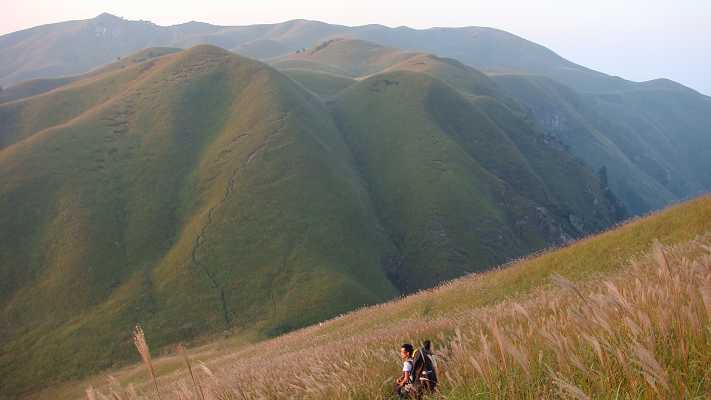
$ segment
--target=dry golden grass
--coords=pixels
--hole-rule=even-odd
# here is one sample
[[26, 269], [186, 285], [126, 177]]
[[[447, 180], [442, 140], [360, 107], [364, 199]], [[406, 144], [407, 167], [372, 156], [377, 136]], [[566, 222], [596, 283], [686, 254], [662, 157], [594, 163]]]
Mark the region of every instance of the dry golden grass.
[[158, 387], [156, 374], [153, 366], [149, 347], [147, 343], [143, 329], [137, 325], [134, 330], [133, 334], [133, 338], [134, 344], [148, 370], [155, 389], [155, 394], [158, 399], [160, 399], [160, 392]]
[[[161, 377], [159, 381], [164, 397], [171, 399], [203, 399], [195, 389], [197, 380], [203, 383], [204, 399], [277, 399], [281, 398], [386, 399], [398, 367], [397, 349], [401, 342], [433, 338], [441, 377], [440, 396], [450, 399], [568, 398], [573, 399], [705, 399], [711, 394], [711, 233], [683, 244], [667, 248], [656, 242], [648, 254], [629, 261], [627, 268], [574, 282], [561, 275], [553, 275], [550, 284], [523, 296], [513, 296], [495, 305], [456, 311], [434, 318], [416, 316], [389, 326], [383, 326], [337, 338], [320, 338], [317, 328], [310, 328], [215, 358], [193, 371], [194, 377], [182, 371]], [[149, 386], [120, 389], [114, 386], [90, 393], [100, 400], [107, 398], [133, 400], [153, 398]], [[375, 307], [359, 311], [359, 319], [379, 310]], [[409, 297], [398, 302], [407, 304]]]

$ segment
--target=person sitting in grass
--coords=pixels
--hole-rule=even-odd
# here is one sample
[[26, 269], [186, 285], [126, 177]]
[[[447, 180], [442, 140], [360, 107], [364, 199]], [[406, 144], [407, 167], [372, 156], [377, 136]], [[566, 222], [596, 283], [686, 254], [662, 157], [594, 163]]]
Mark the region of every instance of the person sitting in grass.
[[401, 398], [409, 398], [413, 389], [413, 376], [414, 362], [412, 358], [413, 350], [413, 345], [406, 343], [400, 347], [400, 356], [403, 362], [402, 374], [395, 382], [395, 386], [394, 391], [397, 396]]

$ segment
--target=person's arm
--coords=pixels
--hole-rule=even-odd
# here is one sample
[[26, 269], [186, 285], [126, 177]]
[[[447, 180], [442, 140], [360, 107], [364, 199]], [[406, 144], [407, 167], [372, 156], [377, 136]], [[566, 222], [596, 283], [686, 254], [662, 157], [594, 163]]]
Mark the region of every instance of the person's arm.
[[406, 374], [407, 373], [403, 372], [400, 377], [399, 376], [396, 380], [396, 384], [402, 386], [406, 381]]
[[411, 371], [413, 366], [411, 362], [405, 362], [404, 365], [402, 374], [400, 379], [398, 379], [397, 384], [401, 386], [403, 386], [409, 382], [409, 379]]

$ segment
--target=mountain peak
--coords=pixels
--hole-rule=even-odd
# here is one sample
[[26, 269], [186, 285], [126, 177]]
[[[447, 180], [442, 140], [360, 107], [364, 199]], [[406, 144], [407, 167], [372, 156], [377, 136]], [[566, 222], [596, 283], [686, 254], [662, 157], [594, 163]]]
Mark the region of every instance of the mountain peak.
[[94, 18], [93, 19], [97, 21], [107, 22], [112, 21], [110, 22], [116, 21], [120, 21], [124, 19], [109, 13], [104, 12], [100, 14]]

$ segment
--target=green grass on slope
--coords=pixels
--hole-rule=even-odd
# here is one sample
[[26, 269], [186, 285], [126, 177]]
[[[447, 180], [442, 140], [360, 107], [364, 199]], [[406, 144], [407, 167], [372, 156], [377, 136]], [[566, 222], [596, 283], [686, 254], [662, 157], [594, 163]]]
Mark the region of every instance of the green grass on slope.
[[556, 137], [569, 148], [574, 155], [583, 160], [596, 171], [604, 166], [607, 170], [610, 185], [613, 191], [626, 205], [630, 212], [637, 214], [660, 208], [672, 201], [676, 197], [636, 164], [632, 154], [625, 152], [609, 135], [609, 129], [599, 126], [600, 119], [591, 115], [593, 104], [582, 95], [548, 78], [533, 75], [515, 74], [496, 74], [491, 77], [500, 87], [527, 107], [536, 121], [548, 134]]
[[148, 48], [120, 59], [114, 62], [83, 75], [55, 78], [44, 78], [34, 79], [20, 83], [4, 89], [0, 91], [0, 103], [14, 101], [44, 93], [78, 80], [97, 75], [126, 68], [139, 63], [155, 58], [180, 51], [180, 49], [163, 47], [156, 47], [152, 48]]
[[[434, 289], [421, 292], [396, 301], [356, 311], [342, 317], [261, 343], [246, 346], [217, 341], [209, 346], [194, 349], [195, 358], [202, 361], [220, 377], [223, 369], [234, 371], [230, 363], [235, 360], [256, 366], [271, 358], [296, 359], [309, 355], [328, 358], [327, 349], [338, 349], [352, 364], [350, 369], [367, 368], [389, 375], [397, 373], [396, 348], [400, 342], [422, 340], [417, 331], [417, 321], [436, 323], [440, 319], [453, 318], [481, 307], [492, 306], [507, 300], [525, 302], [528, 294], [539, 288], [550, 285], [552, 273], [559, 274], [582, 286], [584, 281], [606, 277], [629, 266], [629, 261], [649, 251], [654, 241], [658, 240], [666, 246], [675, 246], [711, 232], [711, 197], [705, 196], [669, 208], [652, 215], [631, 221], [612, 230], [587, 238], [576, 243], [516, 262], [496, 270], [461, 278]], [[81, 397], [89, 384], [100, 386], [106, 385], [102, 377], [96, 377], [89, 381], [64, 385], [38, 395], [36, 399], [69, 399]], [[122, 384], [146, 382], [146, 375], [142, 365], [131, 369], [112, 372]], [[366, 386], [380, 393], [385, 393], [378, 381], [352, 388], [351, 397], [359, 398]], [[179, 368], [179, 360], [168, 358], [156, 361], [166, 369]], [[455, 332], [427, 332], [428, 336], [441, 334], [440, 338], [434, 337], [436, 347], [447, 336]], [[164, 385], [171, 385], [174, 380], [185, 376], [181, 374], [165, 377]], [[385, 362], [378, 349], [384, 346], [391, 346], [393, 351], [384, 353]], [[412, 330], [404, 336], [392, 336], [392, 330], [400, 333], [408, 331], [407, 325]], [[234, 384], [234, 374], [229, 374], [227, 384]], [[327, 383], [326, 388], [338, 388]], [[442, 381], [448, 382], [449, 378], [445, 376]]]
[[[484, 74], [453, 59], [443, 58], [424, 53], [406, 52], [396, 49], [386, 47], [367, 41], [348, 39], [337, 39], [324, 42], [311, 49], [280, 58], [272, 62], [274, 66], [283, 71], [296, 70], [349, 76], [355, 78], [363, 78], [378, 73], [405, 71], [424, 73], [440, 79], [456, 89], [469, 95], [492, 96], [497, 94], [497, 89], [492, 81]], [[309, 83], [316, 85], [313, 79], [309, 79]]]
[[338, 93], [355, 82], [353, 79], [343, 76], [336, 75], [328, 73], [299, 69], [282, 69], [283, 73], [299, 83], [316, 94], [326, 99]]
[[711, 147], [709, 128], [711, 124], [711, 101], [686, 88], [675, 90], [649, 88], [644, 90], [629, 90], [618, 93], [592, 97], [595, 107], [593, 117], [598, 117], [598, 124], [607, 134], [640, 168], [679, 198], [684, 198], [711, 188], [711, 179], [706, 171], [711, 167], [711, 161], [707, 155]]
[[272, 63], [278, 68], [299, 65], [305, 66], [314, 63], [325, 68], [335, 68], [345, 72], [349, 76], [355, 77], [367, 75], [379, 72], [391, 66], [413, 57], [417, 54], [387, 47], [370, 42], [360, 40], [337, 38], [322, 42], [309, 49], [276, 59]]
[[49, 91], [69, 83], [75, 80], [75, 77], [70, 77], [66, 78], [56, 78], [36, 79], [20, 83], [8, 88], [4, 88], [0, 92], [0, 103], [3, 103], [17, 100]]
[[121, 60], [84, 75], [68, 78], [59, 78], [48, 83], [41, 80], [31, 81], [6, 90], [11, 93], [15, 93], [17, 100], [0, 105], [0, 149], [10, 145], [44, 129], [65, 123], [94, 107], [114, 97], [130, 83], [137, 80], [153, 69], [155, 63], [166, 62], [152, 59], [176, 52], [172, 48], [151, 48], [126, 57]]
[[[321, 103], [293, 81], [265, 65], [210, 46], [199, 47], [111, 74], [79, 81], [60, 91], [68, 99], [90, 99], [58, 111], [32, 129], [8, 132], [17, 141], [0, 150], [0, 210], [0, 226], [1, 326], [0, 379], [6, 397], [28, 392], [57, 381], [76, 378], [133, 358], [129, 332], [137, 321], [152, 331], [159, 331], [156, 347], [233, 328], [245, 337], [262, 337], [288, 331], [357, 307], [390, 299], [398, 293], [381, 270], [381, 255], [388, 252], [368, 197], [355, 170], [345, 143]], [[15, 118], [26, 109], [51, 111], [53, 92], [23, 100], [23, 109], [7, 113]], [[67, 115], [77, 115], [64, 124]]]
[[[577, 235], [570, 221], [579, 217], [588, 232], [612, 224], [606, 202], [602, 200], [598, 182], [585, 169], [561, 152], [545, 145], [536, 134], [504, 106], [465, 99], [459, 92], [426, 74], [401, 71], [376, 75], [345, 90], [335, 104], [337, 118], [372, 193], [379, 216], [397, 249], [390, 268], [394, 280], [407, 291], [431, 286], [437, 282], [542, 248], [566, 235]], [[555, 173], [564, 164], [566, 175]]]
[[458, 279], [434, 289], [424, 291], [407, 297], [403, 300], [390, 302], [385, 305], [354, 312], [345, 317], [332, 321], [320, 328], [312, 327], [314, 336], [319, 336], [325, 342], [336, 339], [347, 333], [359, 334], [386, 327], [415, 316], [436, 318], [478, 307], [492, 305], [507, 299], [524, 295], [539, 287], [550, 283], [551, 274], [556, 273], [574, 281], [585, 279], [624, 268], [630, 260], [648, 251], [656, 239], [666, 245], [680, 244], [711, 231], [711, 196], [704, 196], [663, 210], [646, 217], [634, 219], [614, 229], [584, 239], [567, 246], [521, 260], [496, 270], [474, 274]]
[[638, 214], [661, 207], [675, 200], [699, 194], [711, 188], [711, 181], [705, 171], [711, 168], [706, 155], [711, 147], [708, 131], [711, 102], [686, 88], [644, 84], [632, 85], [625, 89], [603, 94], [578, 93], [550, 79], [539, 76], [519, 74], [493, 74], [492, 79], [510, 95], [525, 105], [531, 112], [533, 119], [551, 135], [557, 137], [570, 148], [571, 152], [596, 170], [604, 166], [607, 171], [611, 188], [624, 202], [632, 213]]

